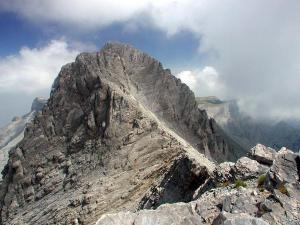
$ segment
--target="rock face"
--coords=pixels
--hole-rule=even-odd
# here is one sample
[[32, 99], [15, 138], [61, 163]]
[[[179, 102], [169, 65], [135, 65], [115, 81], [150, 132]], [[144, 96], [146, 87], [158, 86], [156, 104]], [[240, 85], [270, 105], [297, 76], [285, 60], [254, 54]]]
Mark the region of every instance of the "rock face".
[[230, 137], [243, 146], [245, 150], [244, 153], [250, 148], [258, 143], [260, 143], [278, 150], [283, 146], [285, 146], [297, 153], [300, 148], [300, 123], [294, 120], [288, 121], [269, 121], [256, 119], [243, 112], [241, 112], [238, 106], [237, 101], [233, 100], [227, 101], [222, 101], [213, 96], [207, 97], [196, 97], [200, 109], [207, 111], [209, 117], [214, 118]]
[[[223, 163], [216, 167], [212, 176], [210, 176], [210, 188], [200, 195], [196, 195], [195, 199], [188, 203], [178, 203], [162, 205], [155, 210], [142, 210], [134, 213], [124, 212], [113, 214], [103, 215], [96, 224], [99, 225], [108, 225], [112, 224], [117, 225], [147, 225], [151, 224], [172, 225], [179, 225], [183, 224], [198, 225], [235, 225], [239, 224], [248, 225], [266, 225], [270, 224], [281, 225], [283, 224], [296, 225], [300, 223], [300, 197], [299, 171], [300, 167], [299, 155], [286, 151], [280, 153], [276, 153], [272, 166], [267, 168], [263, 174], [257, 173], [252, 173], [251, 176], [243, 177], [244, 184], [238, 187], [238, 182], [234, 181], [238, 174], [243, 172], [245, 168], [249, 167], [249, 159], [242, 158], [236, 163]], [[286, 173], [288, 169], [292, 172], [290, 174]], [[265, 168], [265, 165], [255, 162]]]
[[189, 202], [193, 197], [193, 192], [200, 186], [206, 183], [216, 166], [204, 156], [220, 161], [227, 159], [236, 159], [239, 146], [225, 135], [212, 119], [208, 119], [205, 111], [199, 110], [193, 94], [188, 87], [173, 76], [169, 70], [165, 70], [158, 61], [130, 46], [116, 43], [108, 43], [100, 52], [79, 54], [75, 62], [64, 66], [55, 81], [47, 104], [43, 109], [27, 127], [23, 140], [11, 151], [8, 163], [3, 172], [3, 182], [0, 195], [1, 224], [82, 224], [94, 224], [103, 213], [146, 208], [157, 208], [160, 204], [179, 201]]
[[33, 120], [34, 116], [40, 111], [41, 111], [43, 106], [45, 105], [47, 100], [41, 97], [37, 98], [35, 98], [32, 104], [30, 112], [26, 114], [21, 117], [14, 117], [11, 122], [6, 126], [0, 129], [0, 170], [2, 171], [4, 167], [7, 163], [8, 158], [9, 150], [13, 148], [23, 139], [24, 135], [24, 131], [27, 123], [28, 123]]

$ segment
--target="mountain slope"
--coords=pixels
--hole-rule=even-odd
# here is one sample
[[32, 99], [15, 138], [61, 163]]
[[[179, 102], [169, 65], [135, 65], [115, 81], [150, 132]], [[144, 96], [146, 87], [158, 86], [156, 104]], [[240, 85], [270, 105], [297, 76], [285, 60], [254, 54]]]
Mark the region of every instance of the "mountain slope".
[[[147, 198], [157, 186], [162, 191], [159, 198], [153, 203], [155, 207], [167, 202], [189, 201], [196, 188], [207, 180], [215, 167], [214, 163], [208, 160], [202, 153], [217, 160], [223, 160], [229, 158], [236, 159], [235, 153], [239, 151], [230, 139], [222, 136], [221, 130], [212, 119], [208, 119], [205, 112], [198, 109], [193, 93], [158, 62], [151, 57], [130, 46], [117, 43], [108, 43], [100, 52], [79, 54], [75, 62], [64, 66], [55, 81], [47, 104], [27, 128], [23, 139], [11, 153], [4, 174], [1, 190], [1, 224], [94, 224], [103, 213], [145, 207], [141, 202], [148, 202]], [[183, 185], [177, 182], [179, 178]]]

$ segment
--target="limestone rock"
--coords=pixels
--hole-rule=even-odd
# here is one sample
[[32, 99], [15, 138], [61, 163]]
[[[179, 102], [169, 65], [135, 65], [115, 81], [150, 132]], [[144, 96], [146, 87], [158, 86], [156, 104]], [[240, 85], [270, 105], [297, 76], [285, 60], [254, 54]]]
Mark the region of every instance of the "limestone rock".
[[[64, 66], [55, 81], [48, 102], [27, 126], [23, 140], [10, 151], [8, 162], [3, 172], [3, 180], [0, 193], [0, 224], [20, 225], [57, 224], [104, 225], [108, 224], [149, 225], [153, 224], [170, 225], [197, 224], [210, 225], [219, 221], [225, 224], [252, 223], [288, 224], [299, 225], [299, 176], [299, 158], [286, 151], [276, 154], [272, 168], [244, 156], [235, 163], [223, 163], [216, 167], [215, 161], [235, 160], [239, 151], [235, 142], [230, 140], [213, 120], [207, 117], [206, 112], [198, 109], [193, 93], [156, 60], [144, 53], [128, 45], [108, 43], [99, 53], [81, 53], [74, 62]], [[257, 188], [258, 176], [267, 173], [269, 184]], [[234, 184], [236, 179], [243, 179], [248, 186], [240, 189]], [[286, 187], [288, 194], [281, 190], [276, 184], [282, 182]]]
[[201, 219], [195, 210], [191, 205], [181, 203], [177, 203], [172, 205], [168, 204], [162, 205], [158, 209], [154, 210], [142, 210], [136, 213], [127, 212], [123, 212], [115, 214], [110, 214], [102, 216], [96, 224], [97, 225], [202, 225]]
[[157, 208], [161, 204], [180, 201], [189, 202], [193, 197], [194, 191], [208, 180], [215, 168], [215, 164], [206, 157], [210, 157], [218, 161], [229, 159], [235, 160], [238, 145], [227, 137], [213, 120], [208, 118], [205, 111], [199, 110], [193, 92], [178, 79], [174, 77], [168, 69], [164, 69], [161, 63], [144, 53], [128, 45], [116, 43], [105, 44], [101, 52], [80, 54], [73, 63], [63, 66], [53, 85], [49, 100], [42, 110], [27, 127], [22, 141], [12, 150], [4, 173], [0, 196], [1, 220], [2, 224], [79, 224], [83, 225], [94, 224], [103, 214], [142, 208]]
[[[245, 157], [241, 158], [234, 164], [229, 162], [225, 162], [216, 167], [213, 173], [195, 192], [193, 201], [186, 203], [177, 203], [161, 205], [155, 210], [142, 210], [134, 212], [122, 212], [114, 214], [103, 215], [96, 225], [125, 224], [161, 224], [165, 225], [174, 224], [189, 224], [194, 225], [198, 224], [209, 225], [228, 225], [246, 224], [251, 225], [264, 225], [271, 224], [280, 225], [285, 224], [294, 225], [298, 225], [300, 222], [299, 214], [300, 190], [299, 180], [295, 174], [299, 169], [298, 159], [296, 154], [288, 155], [292, 153], [284, 151], [286, 153], [275, 153], [275, 159], [271, 168], [259, 164], [258, 162]], [[287, 192], [277, 187], [275, 182], [273, 188], [263, 189], [267, 187], [265, 184], [258, 185], [258, 175], [261, 167], [268, 170], [267, 177], [276, 170], [284, 180], [284, 184]], [[233, 182], [237, 172], [245, 171], [245, 176], [241, 176], [248, 185], [244, 188], [237, 188]], [[227, 185], [215, 186], [213, 185], [226, 181]], [[285, 173], [287, 169], [293, 171], [290, 175]], [[220, 173], [216, 172], [220, 169]]]
[[261, 174], [267, 172], [268, 168], [268, 167], [262, 165], [258, 163], [258, 162], [247, 157], [242, 157], [236, 162], [233, 168], [233, 172], [236, 179], [247, 179], [257, 177]]
[[284, 150], [284, 151], [279, 152], [276, 156], [273, 164], [268, 173], [268, 176], [270, 180], [272, 186], [277, 187], [278, 187], [282, 184], [283, 185], [286, 183], [294, 184], [298, 184], [300, 180], [300, 157], [299, 155], [289, 151]]
[[249, 157], [257, 161], [262, 164], [268, 165], [272, 165], [274, 159], [276, 154], [276, 151], [273, 149], [265, 146], [261, 144], [257, 144], [256, 146], [251, 149], [249, 153]]
[[278, 152], [278, 154], [283, 154], [290, 153], [294, 153], [294, 152], [285, 147], [282, 147]]
[[235, 163], [231, 162], [223, 162], [218, 165], [214, 171], [214, 179], [220, 183], [220, 182], [224, 182], [229, 181], [234, 179], [233, 172], [233, 170]]
[[202, 166], [196, 162], [184, 157], [185, 158], [180, 158], [175, 161], [169, 171], [165, 175], [163, 179], [157, 186], [153, 186], [149, 192], [142, 198], [139, 204], [139, 209], [154, 209], [161, 205], [165, 203], [188, 202], [192, 200], [195, 192], [197, 188], [204, 189], [210, 179], [210, 172], [206, 167]]
[[248, 225], [269, 225], [269, 223], [259, 218], [256, 218], [249, 215], [245, 213], [234, 214], [223, 212], [214, 220], [214, 221], [212, 225], [241, 225], [239, 224]]

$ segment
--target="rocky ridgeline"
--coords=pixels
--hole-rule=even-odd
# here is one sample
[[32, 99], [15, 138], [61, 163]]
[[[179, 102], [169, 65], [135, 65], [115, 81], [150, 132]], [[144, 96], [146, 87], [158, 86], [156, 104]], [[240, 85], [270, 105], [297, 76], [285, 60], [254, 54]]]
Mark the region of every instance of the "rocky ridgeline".
[[283, 225], [295, 225], [300, 224], [300, 156], [283, 147], [279, 152], [259, 144], [250, 150], [249, 157], [242, 157], [236, 163], [226, 162], [219, 164], [215, 169], [213, 174], [194, 192], [193, 201], [186, 203], [165, 204], [160, 206], [154, 210], [143, 210], [135, 212], [121, 212], [114, 214], [107, 214], [102, 216], [99, 220], [96, 225], [202, 225], [210, 224], [215, 225], [235, 225], [239, 224], [248, 225], [266, 225], [270, 224]]
[[21, 225], [48, 224], [94, 224], [103, 214], [123, 211], [157, 207], [165, 203], [188, 202], [192, 200], [194, 193], [199, 186], [205, 187], [215, 168], [215, 163], [209, 160], [223, 161], [229, 159], [235, 160], [239, 152], [239, 145], [229, 139], [212, 119], [208, 118], [205, 111], [199, 110], [193, 93], [188, 87], [175, 77], [156, 60], [144, 53], [128, 45], [109, 43], [98, 53], [81, 53], [74, 62], [64, 66], [55, 81], [48, 102], [27, 127], [23, 139], [10, 153], [8, 162], [3, 172], [3, 181], [0, 194], [0, 206], [1, 224]]

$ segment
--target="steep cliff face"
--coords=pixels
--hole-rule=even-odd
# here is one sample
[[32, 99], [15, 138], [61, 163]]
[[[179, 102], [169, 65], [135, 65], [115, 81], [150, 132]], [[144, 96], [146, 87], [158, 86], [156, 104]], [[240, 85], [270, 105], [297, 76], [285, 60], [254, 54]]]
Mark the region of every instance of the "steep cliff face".
[[[213, 120], [208, 119], [205, 112], [198, 109], [193, 93], [156, 60], [130, 46], [116, 43], [106, 44], [100, 52], [79, 54], [75, 62], [64, 66], [55, 81], [47, 104], [26, 129], [24, 138], [11, 153], [4, 173], [1, 191], [1, 224], [93, 224], [104, 212], [115, 212], [125, 209], [134, 209], [142, 206], [147, 196], [152, 194], [151, 189], [158, 187], [177, 190], [173, 197], [164, 195], [156, 199], [155, 206], [166, 202], [189, 201], [195, 188], [207, 179], [214, 169], [214, 164], [205, 157], [202, 153], [217, 160], [235, 158], [235, 147], [223, 134]], [[181, 177], [189, 188], [188, 194], [184, 196], [184, 188], [171, 180], [179, 178], [170, 172], [183, 167], [189, 176]], [[195, 178], [200, 180], [195, 183]], [[177, 193], [183, 193], [178, 197]]]

